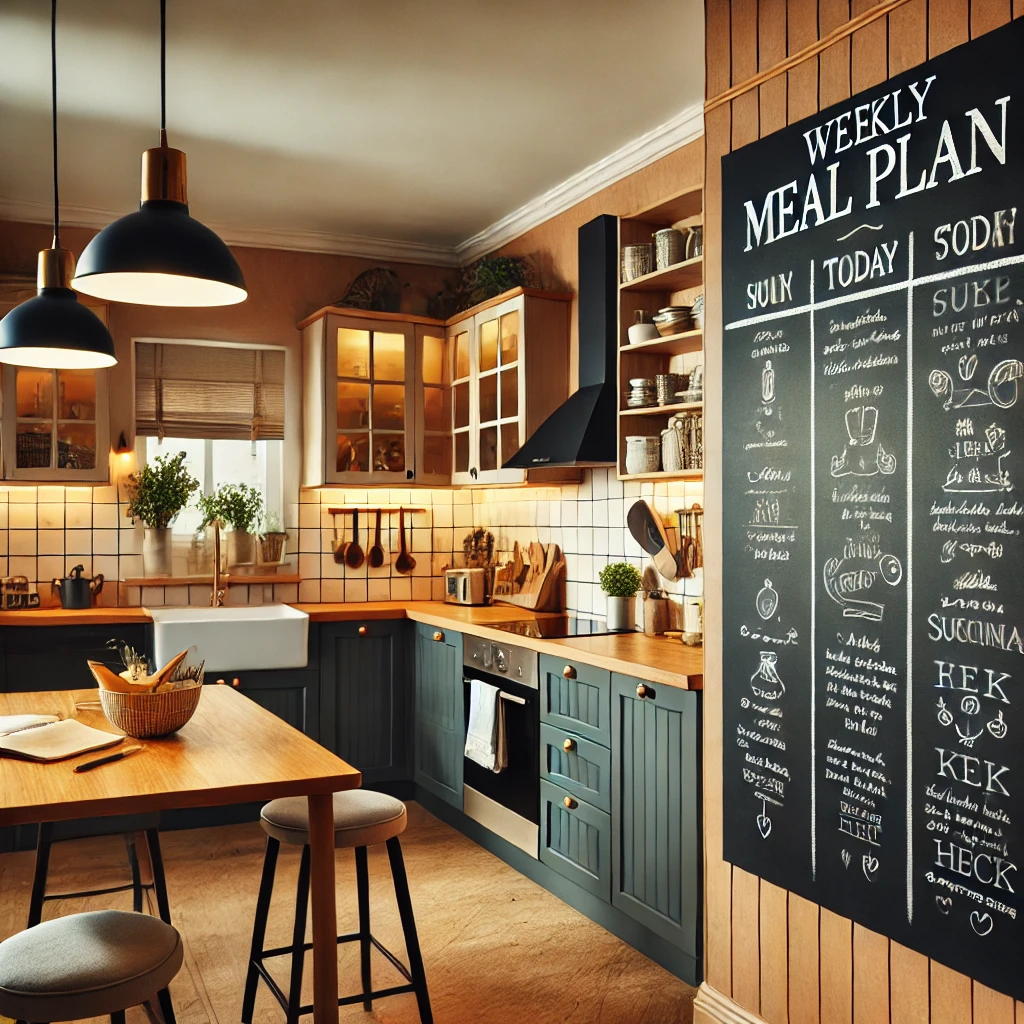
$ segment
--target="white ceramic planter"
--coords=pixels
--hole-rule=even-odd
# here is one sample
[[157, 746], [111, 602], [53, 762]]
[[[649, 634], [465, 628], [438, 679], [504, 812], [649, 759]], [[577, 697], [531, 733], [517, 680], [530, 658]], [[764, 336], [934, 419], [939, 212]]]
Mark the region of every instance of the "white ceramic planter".
[[635, 629], [635, 596], [625, 597], [619, 597], [607, 596], [607, 629], [614, 631], [631, 631]]
[[142, 554], [144, 575], [148, 577], [167, 576], [172, 575], [172, 531], [171, 527], [163, 528], [156, 528], [146, 527], [144, 531]]

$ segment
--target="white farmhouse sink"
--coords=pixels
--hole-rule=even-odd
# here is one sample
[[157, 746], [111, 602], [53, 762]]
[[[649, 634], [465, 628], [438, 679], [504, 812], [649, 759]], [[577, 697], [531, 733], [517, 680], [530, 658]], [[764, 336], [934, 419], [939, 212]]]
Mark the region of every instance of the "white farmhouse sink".
[[147, 609], [154, 622], [154, 668], [161, 666], [182, 650], [196, 646], [199, 660], [204, 660], [207, 680], [210, 672], [294, 668], [306, 666], [309, 615], [285, 604], [257, 606], [221, 607], [183, 607]]

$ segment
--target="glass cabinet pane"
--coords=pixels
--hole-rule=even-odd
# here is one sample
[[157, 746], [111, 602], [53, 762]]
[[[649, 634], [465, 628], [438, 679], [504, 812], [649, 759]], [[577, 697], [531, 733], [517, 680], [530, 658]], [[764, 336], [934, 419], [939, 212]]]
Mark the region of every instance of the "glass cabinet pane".
[[367, 379], [370, 375], [370, 331], [342, 327], [337, 329], [337, 376], [343, 377]]
[[454, 435], [454, 445], [455, 459], [454, 472], [459, 473], [466, 473], [469, 469], [469, 436], [468, 432], [461, 432]]
[[395, 434], [379, 433], [375, 431], [373, 435], [373, 445], [374, 455], [372, 472], [404, 472], [406, 466], [404, 433]]
[[519, 313], [515, 310], [500, 317], [501, 365], [506, 365], [517, 360], [518, 354]]
[[16, 447], [16, 468], [49, 468], [52, 464], [52, 421], [41, 422], [19, 422], [17, 426]]
[[17, 368], [16, 373], [17, 418], [48, 418], [53, 416], [53, 371]]
[[479, 395], [480, 423], [492, 422], [498, 418], [497, 401], [497, 391], [498, 379], [496, 373], [479, 379]]
[[518, 417], [518, 367], [513, 367], [501, 372], [501, 418]]
[[400, 430], [404, 429], [405, 413], [404, 405], [405, 397], [405, 389], [403, 385], [383, 384], [374, 383], [373, 388], [372, 419], [371, 424], [374, 431], [383, 430]]
[[517, 422], [511, 423], [502, 423], [500, 427], [501, 441], [501, 464], [503, 464], [517, 452], [520, 448], [519, 439], [519, 426]]
[[[439, 387], [424, 387], [424, 426], [427, 431], [447, 432], [449, 428], [447, 396], [447, 391]], [[468, 395], [468, 385], [463, 385], [466, 394]], [[468, 411], [467, 420], [463, 425], [468, 425]]]
[[463, 332], [456, 335], [455, 340], [455, 360], [454, 379], [468, 378], [470, 372], [470, 336], [468, 332]]
[[424, 384], [443, 385], [447, 383], [444, 372], [445, 366], [445, 340], [443, 336], [425, 335], [422, 340], [422, 376]]
[[405, 337], [401, 334], [373, 332], [373, 354], [372, 375], [375, 380], [400, 381], [405, 381]]
[[454, 411], [453, 426], [457, 428], [469, 426], [470, 418], [470, 403], [469, 382], [464, 382], [455, 385], [453, 389], [454, 395]]
[[426, 475], [439, 475], [446, 476], [450, 475], [452, 448], [451, 438], [444, 436], [429, 436], [424, 438], [424, 461], [423, 470]]
[[498, 458], [497, 447], [498, 441], [497, 426], [491, 426], [480, 430], [480, 460], [479, 471], [484, 472], [492, 471], [498, 468]]
[[356, 428], [369, 428], [369, 400], [370, 386], [366, 384], [339, 381], [337, 385], [337, 427], [341, 430]]
[[69, 423], [58, 424], [57, 469], [91, 470], [96, 468], [96, 423]]
[[480, 348], [479, 371], [484, 372], [496, 368], [497, 364], [498, 336], [498, 320], [494, 319], [481, 324], [479, 338]]
[[363, 433], [346, 434], [339, 431], [337, 438], [337, 445], [336, 468], [337, 472], [367, 472], [369, 468], [368, 452], [369, 448], [369, 434]]
[[94, 371], [84, 370], [62, 370], [57, 372], [58, 388], [58, 419], [66, 420], [96, 421], [96, 377]]

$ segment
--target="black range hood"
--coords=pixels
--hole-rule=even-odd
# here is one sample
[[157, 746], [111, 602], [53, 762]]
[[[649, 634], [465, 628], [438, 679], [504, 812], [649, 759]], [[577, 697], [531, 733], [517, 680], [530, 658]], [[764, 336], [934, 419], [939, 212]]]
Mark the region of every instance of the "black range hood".
[[618, 228], [616, 216], [602, 215], [580, 227], [578, 233], [578, 265], [579, 389], [550, 415], [503, 468], [532, 469], [563, 466], [593, 467], [615, 465], [617, 461], [616, 421], [618, 408], [616, 359], [618, 343]]

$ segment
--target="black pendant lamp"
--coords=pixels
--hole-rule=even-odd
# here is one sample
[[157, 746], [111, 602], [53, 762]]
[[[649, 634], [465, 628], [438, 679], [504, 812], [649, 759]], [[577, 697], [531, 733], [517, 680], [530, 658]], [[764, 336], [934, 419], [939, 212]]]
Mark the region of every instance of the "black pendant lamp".
[[54, 230], [52, 247], [38, 253], [37, 296], [22, 303], [0, 320], [0, 362], [24, 366], [55, 369], [78, 369], [107, 367], [116, 363], [113, 340], [107, 328], [94, 312], [78, 302], [77, 295], [69, 286], [74, 269], [74, 258], [71, 252], [60, 247], [57, 139], [56, 28], [56, 0], [51, 0], [51, 50]]
[[222, 306], [238, 303], [248, 297], [243, 275], [228, 247], [214, 232], [190, 216], [187, 201], [185, 152], [167, 147], [165, 113], [166, 0], [160, 0], [160, 69], [161, 113], [160, 146], [144, 152], [142, 160], [142, 196], [139, 210], [114, 221], [93, 238], [82, 253], [72, 285], [81, 292], [111, 301], [150, 305], [184, 307]]

